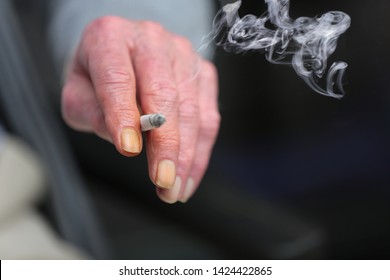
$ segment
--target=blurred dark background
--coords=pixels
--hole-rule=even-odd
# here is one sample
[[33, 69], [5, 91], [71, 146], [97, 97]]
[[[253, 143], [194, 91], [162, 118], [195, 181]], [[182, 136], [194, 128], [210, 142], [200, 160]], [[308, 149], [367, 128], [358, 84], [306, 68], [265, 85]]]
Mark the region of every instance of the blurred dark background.
[[[322, 96], [312, 91], [295, 73], [291, 67], [270, 65], [261, 53], [230, 54], [218, 49], [215, 58], [220, 77], [220, 109], [222, 116], [222, 127], [207, 174], [195, 196], [186, 204], [167, 205], [159, 201], [148, 178], [146, 158], [129, 159], [120, 156], [112, 146], [94, 136], [74, 132], [63, 125], [80, 169], [86, 179], [113, 258], [146, 259], [318, 259], [390, 259], [390, 79], [389, 60], [390, 40], [388, 31], [390, 2], [383, 0], [373, 2], [350, 0], [343, 1], [327, 0], [319, 1], [291, 0], [291, 17], [314, 16], [332, 10], [344, 11], [352, 17], [352, 27], [340, 38], [337, 50], [330, 58], [331, 62], [341, 60], [348, 62], [345, 80], [346, 96], [340, 100]], [[58, 108], [59, 77], [53, 73], [53, 63], [48, 56], [45, 29], [47, 19], [44, 1], [15, 1], [35, 64], [47, 90], [47, 95]], [[239, 13], [260, 15], [266, 8], [262, 0], [244, 0]]]

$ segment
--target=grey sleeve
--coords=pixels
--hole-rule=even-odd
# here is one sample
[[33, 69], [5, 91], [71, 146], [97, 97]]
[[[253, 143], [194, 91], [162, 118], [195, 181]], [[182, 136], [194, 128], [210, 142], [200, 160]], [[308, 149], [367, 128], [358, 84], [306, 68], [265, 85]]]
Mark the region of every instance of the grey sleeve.
[[[199, 48], [203, 36], [207, 34], [211, 29], [212, 21], [214, 14], [212, 1], [208, 0], [166, 0], [162, 1], [150, 0], [52, 0], [50, 9], [51, 15], [48, 38], [57, 65], [60, 72], [66, 61], [77, 46], [83, 31], [86, 25], [93, 20], [99, 17], [107, 15], [113, 15], [136, 20], [150, 20], [159, 22], [166, 28], [172, 32], [185, 36], [191, 41], [195, 49]], [[210, 58], [211, 54], [210, 48], [201, 52], [206, 58]]]

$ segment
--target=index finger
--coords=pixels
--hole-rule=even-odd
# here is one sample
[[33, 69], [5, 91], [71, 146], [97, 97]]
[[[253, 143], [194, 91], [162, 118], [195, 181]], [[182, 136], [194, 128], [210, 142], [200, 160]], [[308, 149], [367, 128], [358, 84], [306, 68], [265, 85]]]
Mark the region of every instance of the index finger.
[[124, 155], [129, 156], [138, 154], [142, 148], [142, 141], [139, 120], [140, 115], [137, 107], [136, 94], [135, 76], [131, 60], [130, 50], [123, 36], [119, 36], [115, 32], [118, 28], [118, 19], [108, 17], [97, 20], [88, 30], [90, 35], [83, 42], [79, 58], [81, 63], [88, 72], [96, 94], [98, 102], [104, 114], [104, 120], [108, 130], [118, 151]]

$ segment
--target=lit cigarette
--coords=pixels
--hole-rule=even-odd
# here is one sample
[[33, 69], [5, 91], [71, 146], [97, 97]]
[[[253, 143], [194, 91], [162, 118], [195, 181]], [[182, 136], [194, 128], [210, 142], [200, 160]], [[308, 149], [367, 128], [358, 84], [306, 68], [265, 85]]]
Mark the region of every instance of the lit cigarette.
[[159, 127], [165, 123], [166, 119], [164, 115], [160, 114], [149, 114], [147, 115], [142, 115], [140, 119], [141, 129], [143, 131], [148, 131]]

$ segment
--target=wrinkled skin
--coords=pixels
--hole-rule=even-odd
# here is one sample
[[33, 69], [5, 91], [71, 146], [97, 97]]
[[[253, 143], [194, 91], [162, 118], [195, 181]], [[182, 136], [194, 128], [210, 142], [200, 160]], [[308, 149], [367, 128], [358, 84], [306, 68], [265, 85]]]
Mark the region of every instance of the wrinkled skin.
[[140, 114], [162, 113], [168, 119], [163, 126], [146, 133], [146, 145], [150, 178], [157, 187], [157, 194], [164, 202], [173, 203], [177, 201], [185, 202], [192, 196], [204, 175], [218, 131], [220, 122], [220, 115], [218, 111], [217, 98], [218, 91], [216, 70], [211, 63], [199, 57], [186, 39], [167, 31], [157, 23], [145, 21], [131, 21], [111, 16], [98, 19], [87, 26], [77, 50], [68, 67], [65, 83], [62, 94], [62, 113], [67, 124], [76, 130], [93, 133], [114, 144], [120, 154], [130, 157], [138, 155], [142, 148], [142, 135], [139, 122]]

